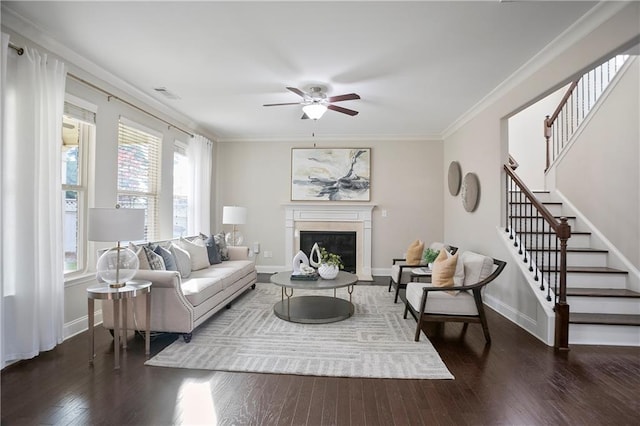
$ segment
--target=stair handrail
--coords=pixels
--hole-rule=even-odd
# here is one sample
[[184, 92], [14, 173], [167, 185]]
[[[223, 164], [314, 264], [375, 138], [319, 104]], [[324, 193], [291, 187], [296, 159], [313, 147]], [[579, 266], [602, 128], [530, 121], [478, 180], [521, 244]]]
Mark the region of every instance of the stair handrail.
[[[583, 75], [579, 79], [572, 81], [556, 109], [551, 116], [547, 115], [544, 120], [544, 135], [546, 142], [546, 160], [545, 173], [550, 168], [551, 164], [559, 155], [572, 135], [581, 124], [601, 94], [614, 78], [630, 56], [626, 54], [612, 57]], [[561, 115], [563, 121], [556, 127], [556, 122]], [[553, 148], [550, 141], [553, 137]], [[578, 90], [581, 85], [582, 91]], [[599, 72], [599, 83], [597, 76]], [[559, 129], [556, 133], [554, 129]]]
[[[559, 350], [568, 350], [569, 330], [569, 306], [566, 299], [567, 295], [566, 281], [567, 265], [566, 259], [567, 253], [567, 241], [571, 236], [571, 228], [566, 217], [561, 217], [559, 222], [538, 199], [514, 171], [509, 164], [504, 164], [504, 169], [508, 177], [506, 187], [506, 232], [510, 232], [513, 240], [519, 231], [514, 231], [513, 221], [509, 227], [510, 209], [513, 211], [510, 195], [509, 178], [518, 189], [518, 193], [523, 195], [531, 206], [531, 216], [527, 216], [526, 207], [525, 214], [526, 218], [536, 219], [535, 226], [538, 231], [537, 219], [542, 218], [549, 226], [555, 235], [557, 240], [560, 244], [560, 260], [559, 267], [556, 262], [556, 278], [558, 285], [555, 291], [555, 328], [554, 347]], [[523, 241], [526, 241], [526, 222], [524, 236], [519, 242], [515, 241], [514, 245], [520, 245], [520, 254], [524, 254], [524, 262], [530, 262], [530, 271], [534, 271], [532, 255], [528, 256], [526, 252], [539, 243], [533, 241], [532, 232], [525, 251], [522, 250]], [[536, 263], [535, 278], [538, 281], [538, 270], [542, 267]], [[551, 301], [549, 294], [551, 283], [548, 279], [547, 287], [548, 295], [547, 300]], [[542, 266], [544, 266], [544, 251], [542, 251]], [[539, 252], [536, 252], [536, 261], [539, 257]], [[540, 290], [545, 290], [543, 282]], [[536, 209], [536, 216], [533, 215], [533, 209]], [[542, 250], [544, 250], [544, 237], [543, 239]]]

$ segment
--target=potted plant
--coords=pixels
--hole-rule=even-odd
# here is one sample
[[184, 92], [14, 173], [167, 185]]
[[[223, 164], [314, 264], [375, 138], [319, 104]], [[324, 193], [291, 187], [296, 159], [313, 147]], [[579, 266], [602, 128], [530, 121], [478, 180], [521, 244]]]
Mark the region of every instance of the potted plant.
[[320, 247], [320, 265], [318, 268], [318, 272], [320, 276], [324, 279], [334, 279], [338, 274], [339, 270], [344, 268], [342, 261], [340, 256], [333, 253], [328, 252], [324, 247]]
[[431, 265], [435, 260], [439, 254], [439, 251], [434, 249], [428, 248], [424, 251], [423, 256], [423, 263], [427, 264], [430, 269]]

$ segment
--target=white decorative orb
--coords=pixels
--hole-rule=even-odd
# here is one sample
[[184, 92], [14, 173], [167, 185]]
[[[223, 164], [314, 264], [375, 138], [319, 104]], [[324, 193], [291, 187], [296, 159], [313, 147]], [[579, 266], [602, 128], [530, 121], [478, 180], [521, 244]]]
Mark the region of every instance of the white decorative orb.
[[113, 248], [104, 253], [99, 259], [97, 265], [97, 274], [103, 281], [109, 284], [113, 287], [121, 286], [132, 279], [139, 267], [139, 261], [137, 256], [132, 250], [122, 247], [120, 249]]
[[339, 270], [338, 266], [336, 265], [329, 265], [325, 263], [322, 263], [318, 268], [318, 272], [321, 278], [329, 280], [337, 277]]

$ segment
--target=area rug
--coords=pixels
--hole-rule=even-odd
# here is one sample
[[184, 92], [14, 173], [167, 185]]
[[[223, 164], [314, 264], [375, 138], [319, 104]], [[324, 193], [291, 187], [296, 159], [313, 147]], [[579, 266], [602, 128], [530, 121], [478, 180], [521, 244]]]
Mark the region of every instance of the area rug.
[[[296, 324], [277, 318], [273, 312], [273, 305], [281, 299], [281, 288], [272, 284], [258, 283], [255, 290], [250, 290], [235, 301], [230, 309], [222, 311], [194, 330], [191, 342], [185, 344], [181, 337], [147, 362], [151, 366], [242, 372], [272, 373], [319, 376], [377, 378], [424, 379], [454, 379], [428, 339], [423, 334], [419, 342], [413, 341], [416, 323], [411, 316], [403, 320], [404, 304], [393, 304], [393, 294], [388, 292], [386, 286], [356, 285], [353, 293], [354, 315], [343, 321], [327, 324]], [[323, 292], [296, 290], [294, 295], [319, 294], [332, 295], [331, 289]], [[346, 289], [338, 289], [338, 297], [349, 298]]]

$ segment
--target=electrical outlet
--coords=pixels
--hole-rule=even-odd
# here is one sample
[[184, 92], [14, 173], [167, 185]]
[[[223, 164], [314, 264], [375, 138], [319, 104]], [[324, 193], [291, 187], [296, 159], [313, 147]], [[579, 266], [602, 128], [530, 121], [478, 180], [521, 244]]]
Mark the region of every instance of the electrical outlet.
[[388, 212], [386, 211], [388, 210], [385, 209], [381, 210], [381, 216], [383, 217], [387, 217]]
[[272, 252], [270, 251], [264, 251], [264, 258], [272, 258]]

